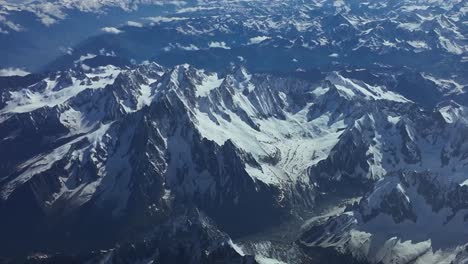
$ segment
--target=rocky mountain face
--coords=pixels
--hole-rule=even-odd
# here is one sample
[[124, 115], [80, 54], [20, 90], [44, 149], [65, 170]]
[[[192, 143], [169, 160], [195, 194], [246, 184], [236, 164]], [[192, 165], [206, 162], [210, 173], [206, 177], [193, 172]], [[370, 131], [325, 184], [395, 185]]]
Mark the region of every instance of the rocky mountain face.
[[171, 216], [168, 220], [146, 234], [144, 238], [136, 243], [123, 244], [109, 250], [104, 250], [76, 256], [66, 255], [55, 255], [51, 256], [39, 255], [35, 255], [28, 258], [24, 263], [138, 263], [153, 262], [166, 263], [229, 263], [256, 264], [254, 257], [241, 254], [228, 236], [217, 229], [210, 221], [207, 217], [202, 215], [199, 211], [190, 209], [184, 212], [179, 212], [177, 216]]

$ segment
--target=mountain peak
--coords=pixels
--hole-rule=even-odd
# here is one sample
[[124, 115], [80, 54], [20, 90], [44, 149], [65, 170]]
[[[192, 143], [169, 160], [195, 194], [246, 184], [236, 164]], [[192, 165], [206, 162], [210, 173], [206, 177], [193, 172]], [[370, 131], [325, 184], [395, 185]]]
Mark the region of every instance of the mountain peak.
[[452, 100], [448, 101], [446, 101], [442, 102], [437, 105], [437, 111], [441, 114], [445, 121], [446, 122], [450, 124], [460, 122], [468, 123], [468, 118], [467, 120], [468, 112], [468, 108], [459, 104], [456, 102]]

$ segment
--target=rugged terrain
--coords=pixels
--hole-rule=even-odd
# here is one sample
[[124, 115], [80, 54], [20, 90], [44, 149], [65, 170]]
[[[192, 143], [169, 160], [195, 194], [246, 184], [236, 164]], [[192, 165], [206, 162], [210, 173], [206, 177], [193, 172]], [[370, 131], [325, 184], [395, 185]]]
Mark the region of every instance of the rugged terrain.
[[[158, 2], [89, 2], [57, 1], [54, 10], [45, 9], [51, 2], [1, 3], [3, 25], [10, 26], [2, 37], [16, 35], [9, 21], [25, 11], [40, 19], [32, 24], [44, 26], [44, 16], [64, 12], [49, 27], [64, 25], [69, 21], [91, 14], [122, 20], [70, 48], [63, 55], [43, 55], [50, 59], [28, 65], [12, 59], [16, 56], [10, 49], [3, 66], [38, 70], [29, 75], [0, 77], [0, 255], [15, 261], [27, 260], [32, 263], [130, 263], [326, 263], [463, 263], [467, 261], [468, 177], [467, 15], [468, 5], [462, 1], [370, 1], [269, 1], [206, 1], [178, 3], [154, 16], [140, 14], [162, 5]], [[135, 15], [130, 22], [111, 10]]]

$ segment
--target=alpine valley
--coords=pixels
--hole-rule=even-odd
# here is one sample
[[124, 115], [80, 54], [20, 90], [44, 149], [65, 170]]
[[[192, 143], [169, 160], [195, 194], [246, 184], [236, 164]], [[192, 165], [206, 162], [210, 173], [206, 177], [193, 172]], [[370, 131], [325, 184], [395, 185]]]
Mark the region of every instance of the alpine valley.
[[306, 264], [310, 263], [403, 264], [468, 263], [468, 2], [463, 0], [292, 0], [194, 1], [118, 0], [106, 1], [48, 0], [0, 1], [0, 263], [173, 263]]

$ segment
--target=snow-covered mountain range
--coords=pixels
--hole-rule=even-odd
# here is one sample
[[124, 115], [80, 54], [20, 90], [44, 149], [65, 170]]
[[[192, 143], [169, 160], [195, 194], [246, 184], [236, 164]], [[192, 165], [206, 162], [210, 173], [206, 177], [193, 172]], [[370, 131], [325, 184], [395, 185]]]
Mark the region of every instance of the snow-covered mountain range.
[[[45, 1], [31, 1], [0, 1], [0, 50], [2, 73], [0, 80], [0, 216], [0, 256], [28, 263], [399, 263], [466, 263], [468, 255], [468, 74], [467, 3], [461, 0], [333, 1]], [[40, 46], [51, 49], [39, 54]]]
[[[358, 191], [377, 181], [376, 192], [363, 200], [361, 212], [370, 219], [390, 212], [395, 214], [395, 224], [405, 221], [417, 222], [419, 210], [411, 209], [412, 196], [404, 188], [414, 188], [416, 196], [418, 186], [424, 186], [421, 196], [439, 193], [433, 201], [438, 207], [433, 211], [456, 209], [446, 220], [434, 225], [443, 233], [448, 221], [463, 221], [463, 192], [466, 187], [468, 157], [466, 108], [454, 102], [441, 103], [435, 110], [427, 111], [408, 99], [383, 87], [344, 77], [338, 72], [327, 73], [322, 80], [314, 82], [262, 74], [252, 74], [239, 65], [223, 74], [206, 72], [187, 65], [165, 68], [152, 62], [127, 68], [112, 66], [84, 69], [80, 67], [50, 74], [40, 81], [27, 87], [3, 91], [0, 130], [2, 134], [1, 203], [3, 232], [10, 238], [4, 247], [13, 246], [15, 240], [24, 245], [20, 232], [26, 232], [33, 242], [47, 234], [51, 239], [41, 249], [49, 249], [63, 238], [64, 233], [75, 242], [92, 237], [99, 243], [108, 244], [113, 240], [94, 238], [97, 225], [113, 223], [100, 231], [105, 234], [120, 231], [115, 236], [120, 238], [163, 220], [177, 208], [192, 206], [202, 209], [224, 230], [234, 236], [240, 236], [263, 225], [270, 225], [293, 212], [313, 205], [317, 193], [334, 191], [341, 188]], [[26, 208], [35, 218], [21, 218], [22, 212], [13, 213], [17, 207]], [[318, 245], [334, 245], [320, 236]], [[94, 219], [75, 226], [78, 219]], [[460, 201], [444, 198], [450, 195], [458, 196]], [[235, 219], [240, 215], [249, 216], [245, 220]], [[76, 243], [77, 247], [91, 246], [87, 240], [86, 245]], [[24, 225], [13, 225], [20, 218]]]
[[[34, 1], [25, 3], [11, 2], [0, 3], [0, 20], [3, 24], [0, 38], [8, 51], [1, 56], [8, 59], [0, 64], [2, 68], [12, 67], [25, 68], [30, 71], [44, 70], [44, 66], [55, 59], [60, 60], [52, 65], [69, 67], [70, 63], [89, 53], [98, 55], [103, 48], [115, 52], [118, 56], [141, 61], [153, 59], [174, 65], [188, 63], [205, 68], [209, 66], [200, 62], [200, 57], [222, 57], [216, 66], [240, 56], [249, 61], [257, 61], [257, 56], [262, 57], [273, 49], [279, 53], [269, 59], [275, 64], [282, 61], [288, 69], [308, 69], [312, 67], [325, 67], [333, 63], [343, 65], [393, 65], [427, 69], [432, 66], [462, 69], [466, 62], [467, 45], [466, 2], [458, 0], [446, 1], [392, 1], [382, 5], [379, 1], [302, 1], [298, 0], [284, 1], [201, 1], [82, 1]], [[280, 70], [263, 64], [261, 70]], [[190, 61], [184, 58], [190, 53]], [[74, 28], [73, 35], [68, 29]], [[165, 38], [147, 37], [151, 35]], [[40, 61], [32, 58], [40, 57]]]

